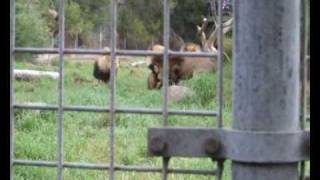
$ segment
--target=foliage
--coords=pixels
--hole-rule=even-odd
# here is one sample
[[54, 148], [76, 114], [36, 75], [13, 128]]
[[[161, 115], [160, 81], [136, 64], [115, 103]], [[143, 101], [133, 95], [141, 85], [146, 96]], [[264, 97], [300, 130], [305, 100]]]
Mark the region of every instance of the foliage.
[[80, 5], [74, 2], [69, 0], [68, 2], [67, 0], [66, 11], [66, 28], [70, 34], [79, 34], [83, 32], [87, 32], [92, 29], [92, 24], [89, 22], [85, 22], [82, 16]]
[[[162, 0], [126, 0], [124, 4], [118, 4], [118, 12], [117, 31], [120, 47], [125, 38], [127, 43], [127, 48], [146, 48], [152, 43], [162, 43], [163, 39], [163, 4]], [[17, 45], [42, 46], [47, 46], [52, 36], [56, 36], [58, 32], [58, 24], [57, 19], [52, 18], [49, 14], [49, 9], [59, 12], [59, 0], [17, 0]], [[65, 0], [65, 32], [73, 37], [78, 34], [82, 41], [89, 42], [91, 41], [86, 39], [93, 33], [102, 30], [108, 35], [110, 31], [111, 9], [111, 0]], [[199, 39], [196, 35], [196, 25], [201, 23], [202, 16], [208, 16], [208, 5], [206, 0], [195, 1], [193, 0], [171, 0], [169, 5], [170, 7], [171, 28], [175, 33], [183, 38], [185, 42], [196, 42], [200, 43]]]
[[[161, 0], [156, 0], [152, 1], [146, 0], [127, 0], [125, 5], [119, 8], [119, 21], [118, 30], [121, 38], [127, 37], [129, 42], [133, 36], [137, 39], [142, 43], [142, 47], [145, 48], [145, 44], [148, 43], [150, 44], [152, 40], [156, 43], [162, 43], [163, 25], [163, 4]], [[196, 34], [196, 25], [200, 23], [202, 19], [202, 16], [207, 15], [206, 6], [206, 0], [197, 1], [189, 0], [170, 0], [171, 31], [172, 29], [186, 41], [196, 42], [200, 42]], [[139, 31], [139, 26], [144, 26], [145, 32], [143, 36], [136, 36]], [[136, 19], [140, 20], [138, 24], [133, 24], [138, 20]], [[133, 41], [134, 47], [137, 42]], [[136, 28], [131, 28], [134, 26]]]
[[207, 8], [207, 0], [200, 0], [196, 1], [190, 0], [176, 0], [177, 5], [175, 7], [171, 12], [171, 25], [174, 30], [179, 34], [182, 36], [185, 41], [196, 42], [200, 43], [199, 39], [196, 36], [197, 31], [196, 26], [197, 25], [201, 23], [203, 17], [208, 15]]
[[111, 12], [110, 5], [111, 1], [109, 0], [89, 0], [91, 1], [85, 0], [68, 0], [79, 5], [82, 12], [81, 17], [79, 18], [83, 19], [84, 22], [89, 22], [93, 25], [93, 29], [100, 28], [98, 27], [106, 25], [108, 21], [110, 21]]
[[31, 3], [27, 3], [23, 1], [17, 1], [16, 8], [16, 45], [19, 46], [44, 46], [49, 44], [50, 40], [50, 36], [49, 29], [39, 10], [39, 5]]
[[162, 41], [161, 36], [163, 27], [162, 24], [163, 19], [162, 14], [162, 2], [159, 0], [152, 1], [144, 0], [135, 1], [137, 0], [128, 0], [125, 5], [119, 7], [118, 24], [119, 39], [127, 38], [128, 42], [129, 42], [128, 47], [133, 48], [140, 44], [140, 48], [146, 48], [150, 44], [152, 40], [158, 43]]

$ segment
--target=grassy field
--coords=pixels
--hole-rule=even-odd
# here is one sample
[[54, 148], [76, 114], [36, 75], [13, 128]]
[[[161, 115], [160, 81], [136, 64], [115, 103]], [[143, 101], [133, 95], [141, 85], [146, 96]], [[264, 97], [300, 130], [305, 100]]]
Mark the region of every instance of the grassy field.
[[[69, 162], [109, 163], [109, 117], [107, 113], [69, 112], [64, 113], [64, 161]], [[22, 159], [55, 161], [57, 152], [57, 113], [52, 111], [26, 110], [16, 109], [15, 114], [15, 159]], [[157, 127], [162, 126], [162, 115], [116, 114], [115, 141], [115, 161], [117, 165], [140, 165], [156, 167], [162, 167], [162, 162], [160, 158], [149, 157], [146, 155], [147, 129], [151, 127]], [[65, 89], [64, 100], [64, 105], [84, 105], [109, 106], [109, 89], [106, 84], [98, 83], [92, 76], [93, 61], [78, 61], [66, 59], [65, 64], [65, 74], [64, 85]], [[116, 87], [116, 107], [162, 108], [162, 90], [147, 90], [146, 76], [149, 72], [146, 67], [129, 67], [125, 60], [120, 66], [118, 73]], [[216, 101], [216, 74], [201, 74], [187, 81], [183, 81], [182, 84], [194, 90], [197, 96], [184, 99], [180, 102], [170, 103], [170, 109], [216, 110], [217, 106]], [[58, 104], [58, 81], [45, 78], [26, 81], [14, 81], [16, 103], [37, 102], [42, 102], [50, 104]], [[50, 168], [19, 166], [15, 166], [15, 179], [19, 180], [26, 179], [56, 179], [56, 168]], [[216, 127], [216, 118], [208, 117], [174, 116], [169, 116], [169, 126], [212, 127]], [[224, 125], [230, 128], [232, 116], [231, 95], [232, 90], [231, 86], [232, 72], [231, 64], [225, 64], [224, 75]], [[217, 165], [207, 158], [199, 159], [173, 158], [170, 162], [170, 168], [181, 168], [214, 169]], [[82, 180], [107, 179], [108, 171], [92, 170], [64, 169], [64, 179], [71, 180]], [[161, 179], [161, 173], [117, 172], [116, 179], [127, 180], [138, 180]], [[48, 65], [42, 65], [30, 62], [17, 60], [16, 69], [28, 69], [58, 71], [57, 60]], [[212, 176], [170, 174], [170, 179], [181, 180], [201, 180], [212, 179]], [[231, 179], [231, 167], [230, 162], [226, 161], [223, 175], [226, 180]], [[136, 57], [132, 60], [143, 60], [143, 57]]]

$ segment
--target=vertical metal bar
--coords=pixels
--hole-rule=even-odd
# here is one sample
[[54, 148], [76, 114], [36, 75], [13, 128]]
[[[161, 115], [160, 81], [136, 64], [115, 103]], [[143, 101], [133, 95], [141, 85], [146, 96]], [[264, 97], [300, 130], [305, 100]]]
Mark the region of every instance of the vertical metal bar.
[[[308, 73], [309, 73], [307, 69], [310, 69], [306, 67], [308, 67], [309, 63], [307, 62], [311, 60], [309, 58], [308, 60], [308, 56], [309, 32], [309, 0], [304, 0], [304, 11], [305, 9], [304, 16], [304, 48], [303, 67], [303, 74], [304, 95], [303, 104], [304, 110], [303, 114], [304, 118], [303, 120], [305, 123], [307, 108], [307, 100], [306, 91], [308, 79]], [[303, 125], [303, 130], [305, 127], [303, 123]]]
[[[223, 45], [223, 35], [222, 16], [222, 12], [223, 0], [218, 0], [218, 28], [219, 26], [218, 33], [218, 78], [218, 82], [217, 80], [218, 86], [217, 94], [218, 106], [218, 117], [217, 115], [218, 123], [218, 127], [221, 128], [223, 127], [223, 50], [224, 52]], [[220, 180], [222, 179], [223, 167], [223, 161], [219, 160], [217, 163], [218, 170], [217, 179]]]
[[224, 165], [222, 160], [218, 160], [217, 163], [218, 167], [217, 165], [217, 171], [216, 178], [217, 180], [221, 180], [222, 178], [224, 166], [222, 165]]
[[[305, 13], [305, 1], [303, 0], [301, 0], [301, 7], [299, 13], [300, 11], [301, 23], [301, 32], [300, 34], [301, 42], [304, 42], [299, 45], [301, 45], [300, 64], [300, 84], [301, 82], [300, 91], [300, 114], [299, 118], [300, 122], [300, 128], [304, 130], [305, 124], [305, 81], [304, 76], [305, 66], [304, 68], [305, 62], [305, 53], [304, 49], [305, 37]], [[299, 180], [304, 180], [305, 162], [303, 161], [301, 161], [299, 165], [300, 167], [300, 169]]]
[[163, 163], [162, 172], [162, 180], [167, 180], [168, 178], [168, 169], [169, 165], [170, 157], [163, 157], [162, 159]]
[[168, 57], [170, 32], [170, 19], [169, 0], [164, 0], [164, 34], [163, 41], [165, 49], [164, 48], [163, 63], [163, 86], [164, 84], [163, 93], [164, 93], [163, 98], [163, 120], [164, 126], [167, 126], [168, 124], [168, 98], [169, 74], [169, 67], [168, 63], [169, 59]]
[[[302, 44], [300, 58], [301, 65], [300, 68], [300, 78], [301, 85], [300, 90], [301, 88], [300, 97], [300, 106], [301, 104], [300, 111], [300, 125], [302, 130], [306, 129], [305, 128], [306, 112], [306, 91], [307, 73], [306, 69], [307, 65], [307, 62], [306, 55], [308, 51], [308, 40], [307, 36], [308, 28], [308, 14], [307, 16], [308, 11], [307, 8], [308, 4], [308, 0], [301, 0], [301, 19], [302, 17], [301, 40]], [[305, 161], [300, 162], [300, 175], [299, 180], [303, 180], [305, 175]]]
[[57, 153], [58, 163], [57, 174], [58, 180], [62, 180], [63, 178], [63, 150], [64, 152], [63, 145], [64, 140], [63, 123], [63, 118], [64, 90], [64, 48], [65, 44], [64, 43], [65, 27], [64, 23], [65, 19], [64, 10], [64, 0], [60, 0], [59, 7], [59, 80], [58, 87], [59, 91], [58, 104], [58, 136], [58, 148]]
[[218, 13], [218, 28], [219, 26], [218, 33], [218, 89], [217, 93], [218, 105], [218, 126], [219, 128], [223, 127], [223, 104], [223, 50], [224, 52], [223, 45], [223, 36], [222, 17], [222, 0], [219, 0]]
[[115, 158], [115, 152], [114, 154], [115, 144], [114, 130], [115, 122], [114, 123], [115, 115], [115, 95], [116, 87], [115, 82], [116, 68], [115, 64], [116, 58], [117, 30], [117, 0], [112, 0], [111, 13], [111, 49], [110, 53], [111, 59], [111, 66], [110, 87], [110, 110], [109, 114], [110, 124], [110, 130], [109, 134], [110, 142], [110, 161], [109, 178], [110, 180], [114, 180], [115, 178], [114, 172], [115, 172], [114, 162]]
[[[235, 44], [233, 66], [233, 128], [237, 130], [256, 131], [295, 131], [300, 129], [299, 118], [299, 75], [300, 39], [299, 35], [300, 29], [299, 12], [300, 8], [300, 0], [243, 0], [241, 1], [235, 1], [235, 21], [234, 26]], [[271, 164], [265, 163], [257, 164], [243, 163], [232, 161], [232, 176], [233, 180], [267, 180], [271, 179], [276, 180], [281, 180], [285, 179], [298, 180], [298, 163]]]
[[13, 180], [14, 174], [14, 167], [13, 163], [14, 155], [14, 86], [13, 82], [14, 78], [14, 73], [13, 75], [15, 56], [14, 52], [15, 42], [15, 0], [10, 0], [10, 180]]
[[[169, 59], [168, 55], [169, 49], [170, 29], [170, 11], [169, 0], [163, 0], [163, 5], [164, 11], [163, 9], [164, 17], [164, 33], [163, 42], [165, 49], [164, 48], [163, 63], [163, 112], [163, 125], [166, 126], [168, 125], [168, 96], [169, 76], [169, 62], [168, 64]], [[168, 170], [169, 162], [170, 158], [164, 156], [163, 161], [163, 165], [162, 178], [163, 180], [167, 180], [168, 178]]]
[[302, 24], [301, 31], [301, 45], [300, 64], [301, 62], [300, 69], [300, 80], [301, 84], [300, 103], [301, 106], [300, 111], [300, 123], [301, 129], [304, 129], [305, 127], [305, 120], [306, 104], [305, 100], [306, 100], [305, 94], [306, 82], [306, 68], [305, 70], [306, 64], [306, 60], [307, 44], [306, 31], [307, 33], [306, 16], [306, 5], [307, 1], [305, 0], [301, 0], [301, 3], [302, 7], [300, 13], [301, 11], [301, 20]]
[[305, 161], [302, 161], [300, 164], [300, 171], [299, 180], [304, 180], [305, 174]]

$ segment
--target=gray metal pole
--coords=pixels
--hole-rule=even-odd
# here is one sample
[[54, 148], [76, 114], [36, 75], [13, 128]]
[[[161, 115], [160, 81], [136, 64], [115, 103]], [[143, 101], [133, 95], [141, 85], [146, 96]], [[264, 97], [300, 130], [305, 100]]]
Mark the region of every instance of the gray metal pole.
[[[233, 76], [234, 80], [233, 87], [233, 128], [238, 130], [251, 131], [294, 131], [300, 129], [299, 122], [299, 77], [300, 39], [299, 35], [300, 23], [300, 0], [243, 0], [239, 1], [234, 1], [235, 12], [234, 10], [235, 22], [234, 26], [235, 44], [233, 66]], [[298, 180], [298, 163], [276, 164], [255, 164], [239, 162], [232, 162], [232, 174], [233, 180]]]
[[14, 134], [15, 125], [14, 122], [14, 106], [15, 102], [14, 95], [14, 75], [15, 59], [15, 55], [14, 51], [15, 45], [15, 36], [16, 36], [15, 32], [16, 16], [15, 18], [16, 7], [15, 0], [10, 0], [10, 180], [14, 180], [14, 166], [13, 162], [14, 156], [14, 139], [15, 141]]

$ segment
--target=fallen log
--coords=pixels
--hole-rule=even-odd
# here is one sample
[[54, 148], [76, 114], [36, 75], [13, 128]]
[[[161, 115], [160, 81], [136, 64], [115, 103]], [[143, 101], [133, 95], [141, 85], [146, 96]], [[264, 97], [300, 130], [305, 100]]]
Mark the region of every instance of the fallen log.
[[59, 77], [59, 73], [55, 72], [44, 71], [28, 70], [22, 70], [14, 69], [14, 76], [16, 79], [27, 80], [36, 78], [47, 77], [53, 79], [58, 79]]
[[134, 67], [147, 64], [149, 63], [145, 61], [137, 61], [139, 62], [134, 62], [130, 64], [130, 65]]

